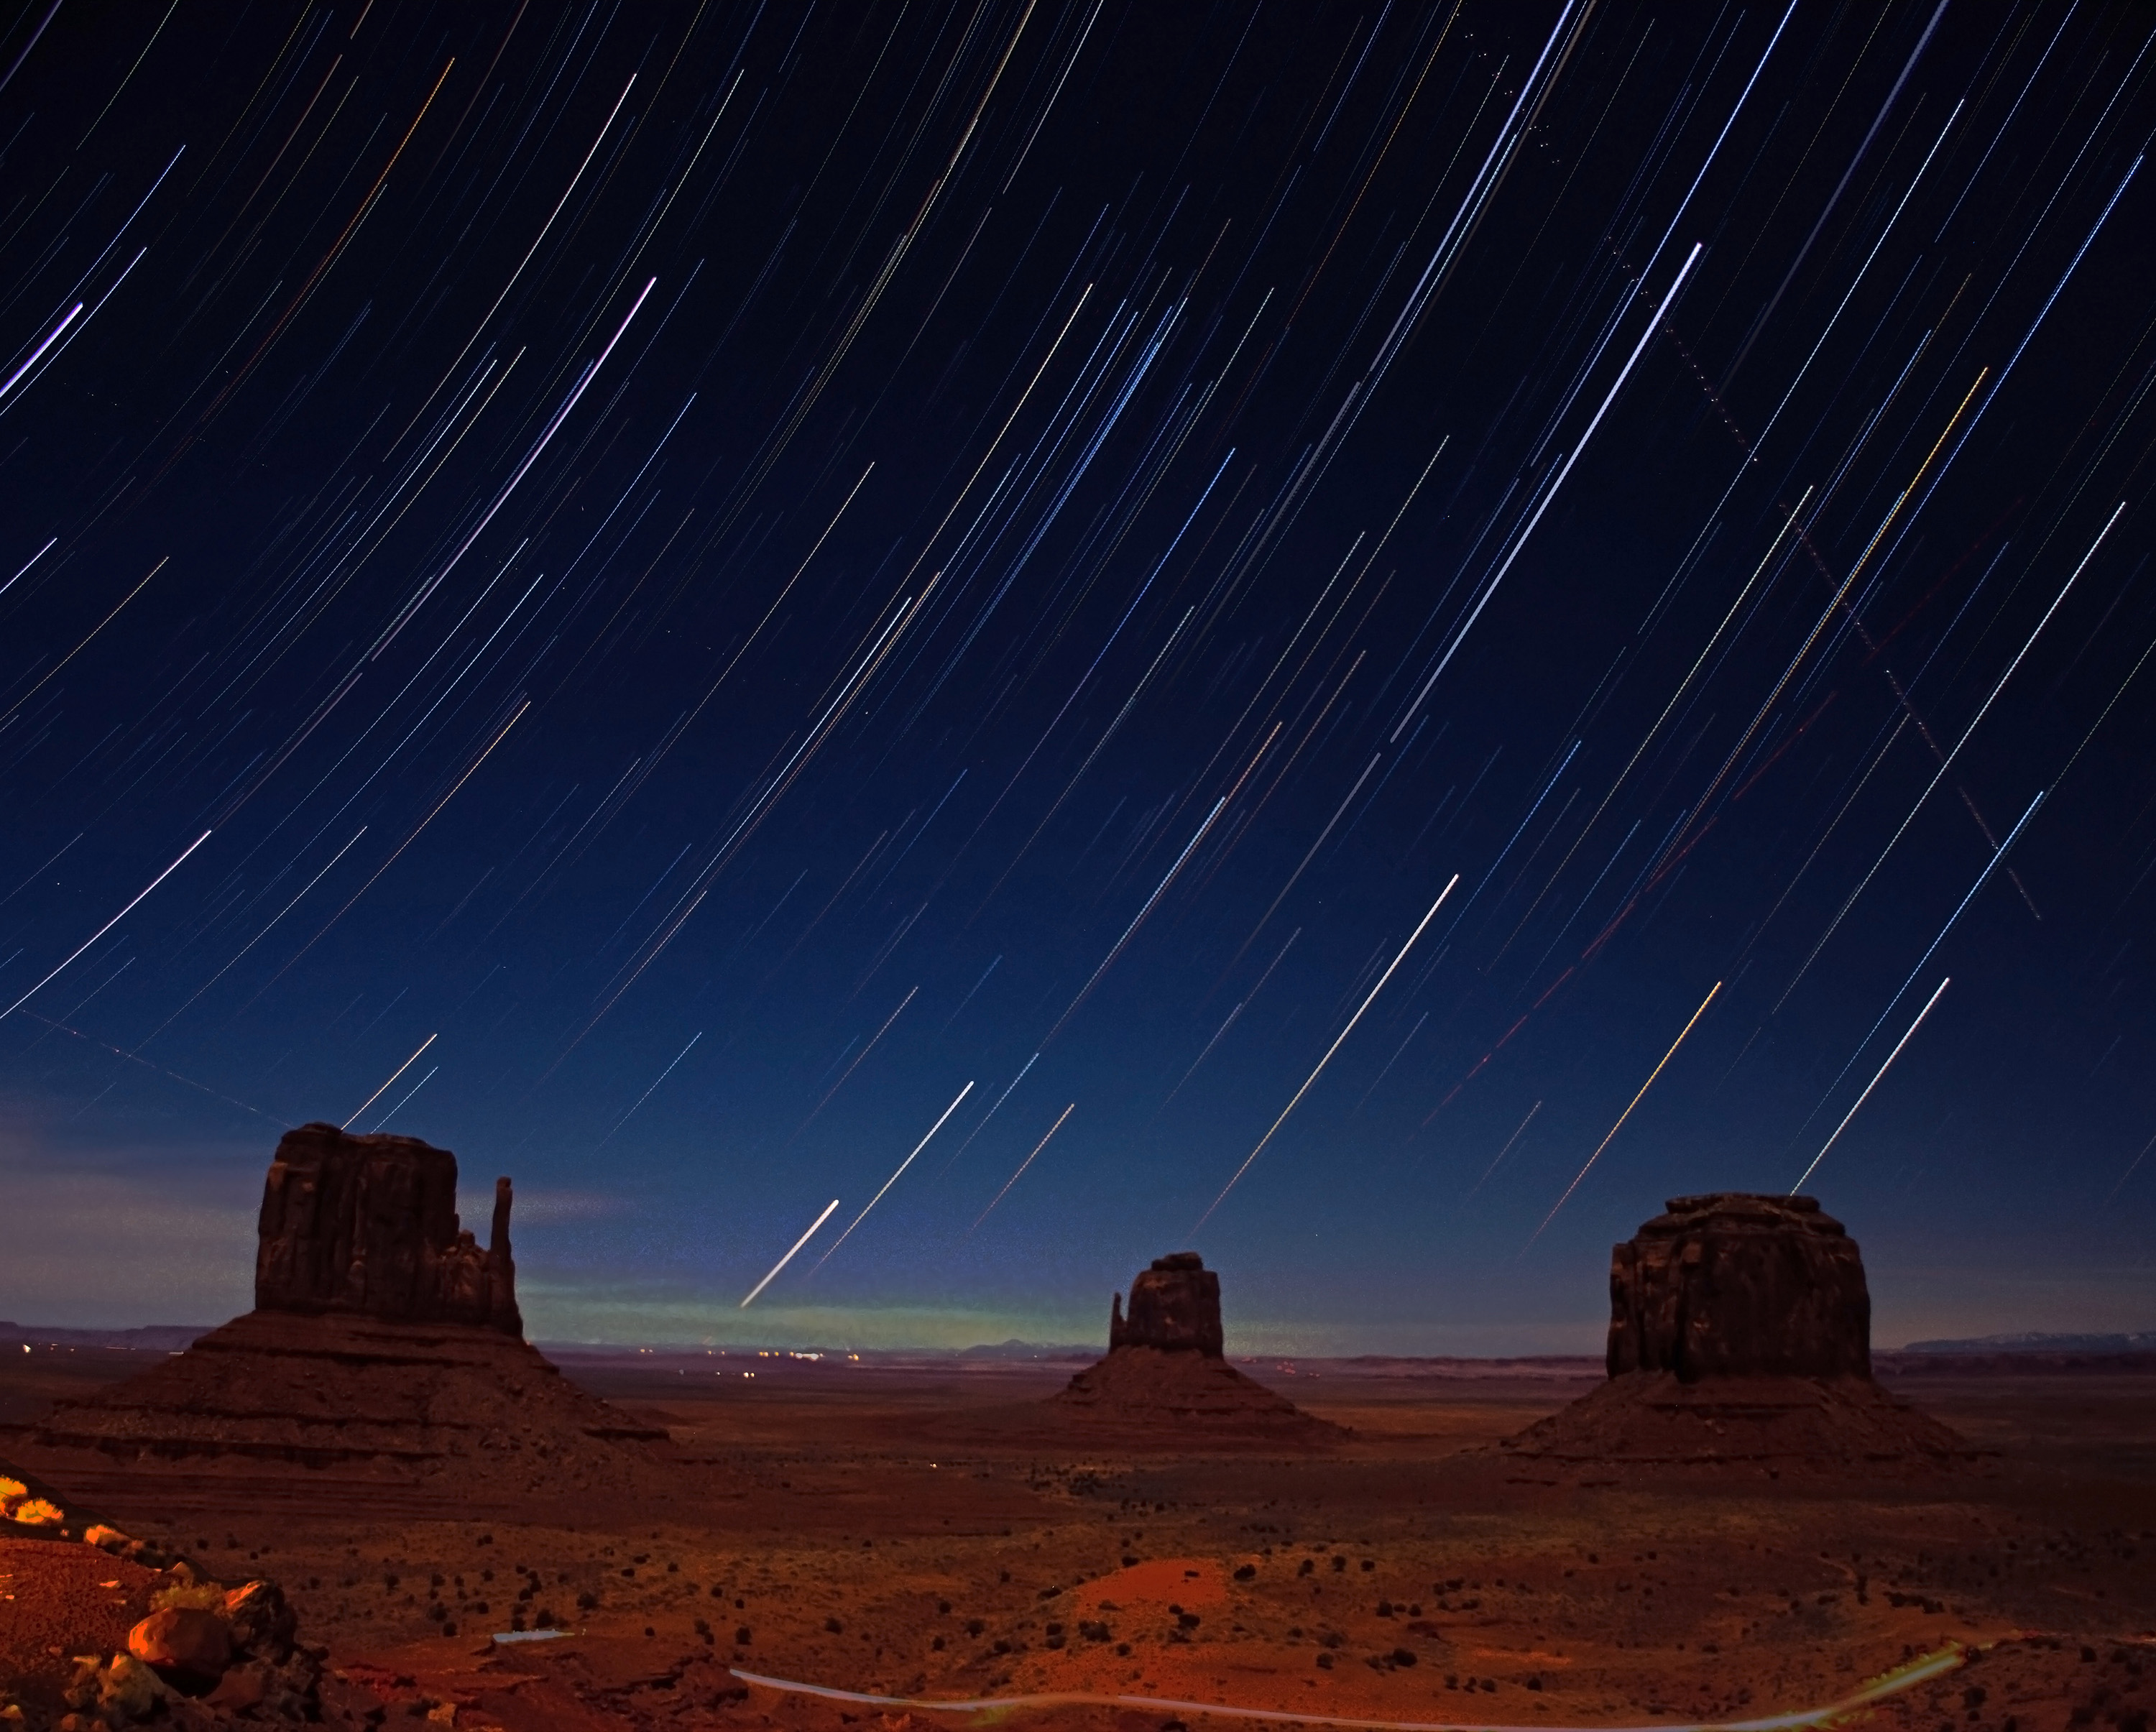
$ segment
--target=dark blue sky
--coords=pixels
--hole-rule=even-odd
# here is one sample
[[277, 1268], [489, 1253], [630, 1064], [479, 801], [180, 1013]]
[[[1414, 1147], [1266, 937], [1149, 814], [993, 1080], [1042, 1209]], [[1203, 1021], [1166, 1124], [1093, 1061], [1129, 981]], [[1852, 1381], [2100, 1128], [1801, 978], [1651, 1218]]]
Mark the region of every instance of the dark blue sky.
[[[1807, 1185], [1867, 1248], [1880, 1337], [2156, 1323], [2156, 1096], [2147, 963], [2156, 849], [2156, 603], [2148, 532], [2156, 343], [2151, 21], [2136, 8], [1970, 5], [1158, 7], [1084, 0], [994, 8], [359, 4], [108, 8], [31, 0], [0, 39], [0, 1313], [46, 1322], [209, 1321], [245, 1305], [255, 1187], [281, 1128], [321, 1118], [451, 1147], [473, 1185], [516, 1174], [526, 1314], [538, 1335], [867, 1344], [1089, 1338], [1133, 1267], [1188, 1244], [1226, 1272], [1231, 1344], [1286, 1350], [1593, 1349], [1608, 1244], [1681, 1192]], [[737, 1301], [835, 1198], [839, 1206], [752, 1309]]]

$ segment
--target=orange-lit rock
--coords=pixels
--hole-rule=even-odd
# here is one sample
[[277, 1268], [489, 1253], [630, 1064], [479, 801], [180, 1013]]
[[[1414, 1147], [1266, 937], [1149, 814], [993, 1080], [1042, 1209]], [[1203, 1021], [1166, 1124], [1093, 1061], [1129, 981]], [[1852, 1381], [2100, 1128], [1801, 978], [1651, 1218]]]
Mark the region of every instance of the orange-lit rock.
[[231, 1632], [224, 1620], [208, 1610], [182, 1606], [169, 1606], [153, 1612], [134, 1626], [128, 1636], [128, 1652], [172, 1682], [208, 1687], [222, 1677], [232, 1657]]

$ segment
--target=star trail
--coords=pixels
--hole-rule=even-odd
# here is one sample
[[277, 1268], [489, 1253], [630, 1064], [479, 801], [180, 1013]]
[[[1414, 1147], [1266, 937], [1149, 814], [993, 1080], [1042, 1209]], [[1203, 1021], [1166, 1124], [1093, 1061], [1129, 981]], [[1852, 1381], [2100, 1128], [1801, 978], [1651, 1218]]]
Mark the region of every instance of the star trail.
[[1235, 1277], [1251, 1341], [1432, 1351], [1568, 1348], [1595, 1338], [1602, 1249], [1674, 1195], [1805, 1184], [1872, 1249], [1882, 1334], [2149, 1325], [2156, 1053], [2147, 965], [2156, 891], [2156, 605], [2144, 498], [2156, 475], [2156, 20], [2102, 3], [1265, 5], [279, 3], [102, 8], [32, 0], [0, 32], [0, 1313], [55, 1322], [209, 1321], [234, 1309], [255, 1180], [280, 1128], [320, 1118], [454, 1149], [470, 1186], [514, 1172], [535, 1334], [816, 1344], [1086, 1337], [1121, 1273], [1188, 1241]]

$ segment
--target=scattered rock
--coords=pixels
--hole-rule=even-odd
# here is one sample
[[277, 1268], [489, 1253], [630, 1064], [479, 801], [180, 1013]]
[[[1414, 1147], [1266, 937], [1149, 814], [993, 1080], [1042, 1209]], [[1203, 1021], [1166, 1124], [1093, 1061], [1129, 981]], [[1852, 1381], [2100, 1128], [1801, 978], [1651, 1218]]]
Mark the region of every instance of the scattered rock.
[[241, 1714], [261, 1707], [269, 1694], [270, 1675], [266, 1668], [250, 1665], [228, 1668], [213, 1691], [205, 1699], [212, 1706]]
[[155, 1544], [133, 1538], [117, 1529], [104, 1524], [91, 1524], [85, 1528], [81, 1537], [87, 1544], [151, 1569], [164, 1569], [176, 1561], [172, 1555]]
[[220, 1614], [229, 1627], [235, 1646], [273, 1661], [281, 1661], [290, 1653], [296, 1632], [296, 1616], [277, 1582], [258, 1579], [224, 1593]]
[[167, 1697], [168, 1688], [154, 1668], [135, 1656], [117, 1653], [96, 1675], [95, 1701], [99, 1712], [109, 1723], [146, 1719]]
[[[95, 1556], [80, 1545], [47, 1543], [19, 1549], [8, 1558], [17, 1586], [37, 1585], [48, 1613], [67, 1619], [67, 1627], [48, 1624], [49, 1635], [67, 1638], [36, 1652], [75, 1655], [71, 1674], [57, 1658], [53, 1668], [19, 1664], [36, 1654], [0, 1654], [0, 1670], [11, 1662], [29, 1709], [24, 1724], [96, 1732], [150, 1719], [198, 1732], [234, 1724], [236, 1714], [281, 1725], [320, 1719], [322, 1651], [296, 1645], [295, 1621], [278, 1584], [264, 1580], [228, 1587], [182, 1561], [155, 1575], [100, 1558], [90, 1569], [93, 1576], [119, 1569], [121, 1580], [99, 1581], [94, 1598], [75, 1590], [83, 1571], [72, 1562]], [[131, 1601], [139, 1611], [146, 1599], [150, 1611], [126, 1630], [124, 1649], [99, 1659], [115, 1634], [111, 1614]]]
[[129, 1633], [128, 1652], [154, 1670], [167, 1682], [182, 1688], [194, 1686], [203, 1691], [215, 1685], [230, 1663], [234, 1645], [230, 1627], [213, 1611], [190, 1607], [167, 1606], [140, 1621]]
[[33, 1530], [57, 1527], [64, 1520], [64, 1513], [54, 1501], [34, 1493], [23, 1480], [0, 1473], [0, 1519]]

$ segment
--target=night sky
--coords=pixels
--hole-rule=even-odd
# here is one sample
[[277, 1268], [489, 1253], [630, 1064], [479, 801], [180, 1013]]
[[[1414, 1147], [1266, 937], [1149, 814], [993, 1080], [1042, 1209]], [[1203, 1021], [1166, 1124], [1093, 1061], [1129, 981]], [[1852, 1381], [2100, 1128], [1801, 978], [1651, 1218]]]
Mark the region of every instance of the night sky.
[[[2146, 499], [2156, 481], [2156, 18], [2132, 4], [1133, 3], [864, 4], [28, 0], [0, 51], [0, 1316], [54, 1323], [213, 1323], [247, 1306], [260, 1174], [284, 1127], [319, 1118], [454, 1149], [476, 1226], [496, 1173], [515, 1174], [524, 1312], [535, 1337], [851, 1345], [1101, 1339], [1109, 1294], [1152, 1256], [1193, 1246], [1224, 1272], [1231, 1351], [1597, 1351], [1608, 1247], [1676, 1194], [1806, 1186], [1866, 1248], [1878, 1339], [2155, 1325], [2156, 591]], [[739, 1301], [836, 1198], [817, 1233], [747, 1311]]]

